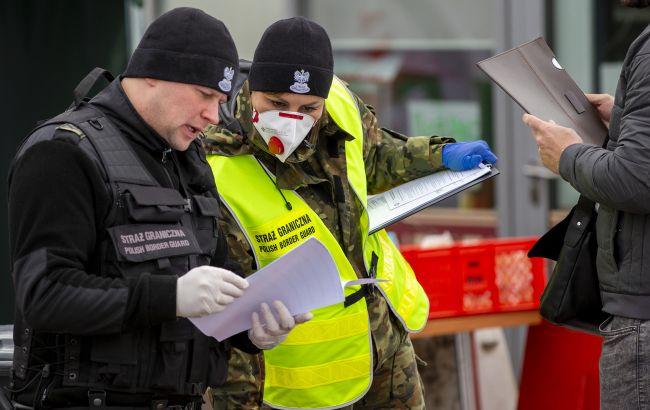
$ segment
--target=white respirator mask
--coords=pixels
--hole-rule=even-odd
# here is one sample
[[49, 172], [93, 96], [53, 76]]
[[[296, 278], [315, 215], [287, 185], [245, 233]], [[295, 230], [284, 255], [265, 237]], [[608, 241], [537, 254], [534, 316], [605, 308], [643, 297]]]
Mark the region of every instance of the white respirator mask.
[[272, 110], [259, 113], [253, 109], [253, 124], [260, 134], [266, 143], [270, 152], [283, 162], [289, 157], [308, 135], [316, 120], [310, 115], [296, 112]]

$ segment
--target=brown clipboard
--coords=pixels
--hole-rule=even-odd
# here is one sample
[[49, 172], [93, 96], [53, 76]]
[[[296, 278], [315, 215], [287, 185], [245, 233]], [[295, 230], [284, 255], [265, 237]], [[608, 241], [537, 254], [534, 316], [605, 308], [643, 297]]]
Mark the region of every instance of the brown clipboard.
[[600, 119], [596, 109], [589, 103], [584, 94], [567, 72], [558, 63], [553, 52], [542, 37], [533, 40], [484, 60], [478, 62], [477, 66], [527, 112], [543, 120], [554, 120], [557, 124], [574, 129], [587, 144], [603, 146], [608, 131]]

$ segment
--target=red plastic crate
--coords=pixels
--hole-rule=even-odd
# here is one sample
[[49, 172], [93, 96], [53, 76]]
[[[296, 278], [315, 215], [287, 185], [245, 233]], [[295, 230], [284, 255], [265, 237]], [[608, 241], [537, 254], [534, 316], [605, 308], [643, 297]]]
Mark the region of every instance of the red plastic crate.
[[527, 253], [538, 238], [508, 238], [484, 240], [470, 245], [459, 243], [444, 248], [424, 249], [411, 246], [402, 248], [402, 254], [411, 265], [419, 281], [428, 295], [430, 303], [430, 318], [435, 318], [495, 312], [538, 309], [539, 299], [545, 284], [545, 262], [541, 258], [527, 258]]
[[418, 280], [425, 290], [430, 301], [430, 318], [436, 317], [455, 316], [462, 312], [462, 299], [458, 297], [462, 292], [462, 283], [458, 278], [457, 260], [458, 256], [458, 251], [456, 246], [432, 249], [406, 248], [402, 249], [402, 253], [415, 272]]
[[538, 309], [540, 302], [540, 298], [546, 283], [546, 261], [542, 258], [529, 258], [527, 254], [538, 238], [515, 238], [498, 240], [494, 240], [495, 268], [495, 282], [497, 289], [499, 311]]
[[460, 297], [462, 301], [462, 312], [466, 314], [481, 313], [489, 312], [493, 311], [496, 305], [495, 297], [496, 291], [494, 276], [494, 248], [489, 243], [471, 245], [458, 245], [458, 254], [457, 267], [462, 285], [462, 293]]

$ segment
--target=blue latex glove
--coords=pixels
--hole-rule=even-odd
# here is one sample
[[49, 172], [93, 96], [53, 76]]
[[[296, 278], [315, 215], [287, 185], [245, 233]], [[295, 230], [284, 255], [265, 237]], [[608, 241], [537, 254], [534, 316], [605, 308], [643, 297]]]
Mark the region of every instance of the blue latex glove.
[[463, 142], [446, 144], [443, 148], [442, 155], [443, 166], [455, 171], [462, 171], [472, 169], [476, 167], [482, 162], [493, 164], [497, 161], [497, 157], [492, 153], [488, 145], [484, 140], [479, 141]]

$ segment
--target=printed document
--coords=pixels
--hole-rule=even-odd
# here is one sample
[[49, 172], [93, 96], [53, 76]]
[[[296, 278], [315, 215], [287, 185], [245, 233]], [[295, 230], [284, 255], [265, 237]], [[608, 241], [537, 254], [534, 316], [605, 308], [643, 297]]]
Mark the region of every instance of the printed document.
[[497, 169], [480, 163], [478, 168], [465, 171], [458, 171], [444, 170], [406, 183], [378, 195], [368, 196], [369, 230], [372, 233], [415, 213], [424, 208], [461, 191], [498, 173]]
[[272, 301], [281, 300], [293, 315], [303, 313], [344, 301], [344, 286], [341, 282], [337, 267], [325, 246], [317, 238], [310, 238], [283, 256], [247, 278], [250, 285], [244, 292], [243, 296], [239, 297], [223, 311], [204, 317], [190, 319], [198, 329], [207, 335], [212, 336], [221, 341], [233, 335], [252, 328], [251, 316], [254, 311], [260, 312], [260, 305], [263, 301], [270, 305], [273, 312]]

